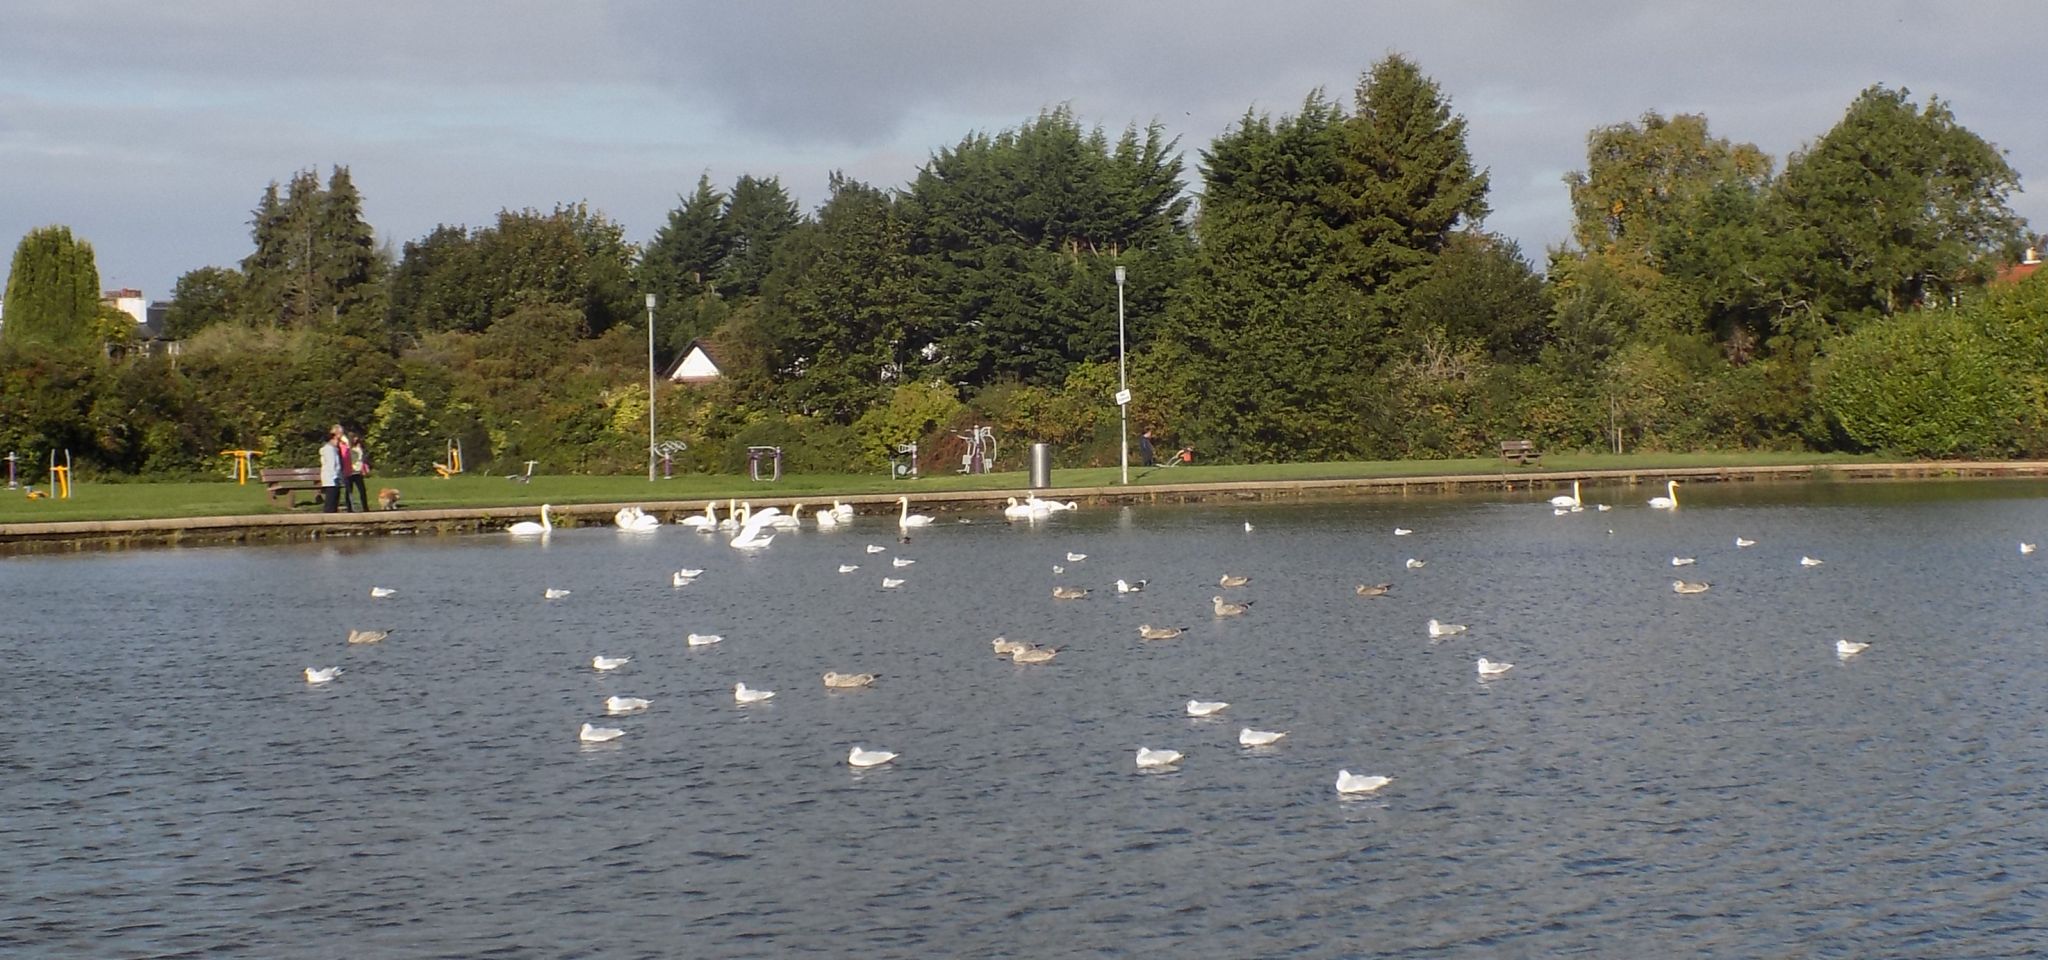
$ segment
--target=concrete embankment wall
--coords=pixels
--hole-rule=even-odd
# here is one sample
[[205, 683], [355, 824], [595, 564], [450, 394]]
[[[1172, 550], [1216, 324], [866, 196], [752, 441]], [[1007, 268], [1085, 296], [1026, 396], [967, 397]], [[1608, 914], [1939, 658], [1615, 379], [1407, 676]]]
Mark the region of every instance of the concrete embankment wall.
[[[2048, 461], [1887, 463], [1566, 471], [1523, 470], [1484, 474], [1209, 483], [1150, 483], [1134, 486], [1071, 487], [1034, 491], [1048, 498], [1085, 504], [1230, 502], [1486, 491], [1549, 491], [1576, 480], [1589, 483], [1740, 482], [1799, 481], [1821, 478], [1844, 481], [2048, 477]], [[303, 513], [241, 516], [0, 524], [0, 552], [14, 553], [150, 546], [292, 541], [354, 536], [463, 534], [499, 531], [515, 521], [536, 519], [537, 507], [515, 506], [336, 514]], [[920, 511], [994, 512], [1011, 496], [1022, 498], [1033, 492], [1022, 489], [922, 492], [905, 487]], [[624, 503], [555, 505], [550, 512], [558, 525], [607, 525]], [[839, 496], [863, 514], [879, 516], [896, 512], [897, 493]], [[705, 499], [639, 503], [667, 523], [704, 510]], [[797, 498], [748, 497], [756, 507], [831, 502], [832, 495]]]

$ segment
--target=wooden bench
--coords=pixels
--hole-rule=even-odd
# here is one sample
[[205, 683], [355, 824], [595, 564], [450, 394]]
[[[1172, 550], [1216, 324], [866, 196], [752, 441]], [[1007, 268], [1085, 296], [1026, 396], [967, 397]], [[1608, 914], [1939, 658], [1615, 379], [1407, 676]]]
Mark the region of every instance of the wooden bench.
[[293, 509], [297, 505], [296, 492], [303, 490], [316, 492], [322, 488], [320, 467], [302, 468], [268, 468], [260, 470], [259, 479], [264, 484], [272, 506], [281, 504]]
[[1532, 440], [1506, 440], [1500, 443], [1500, 455], [1503, 460], [1510, 460], [1525, 466], [1539, 461], [1541, 456]]

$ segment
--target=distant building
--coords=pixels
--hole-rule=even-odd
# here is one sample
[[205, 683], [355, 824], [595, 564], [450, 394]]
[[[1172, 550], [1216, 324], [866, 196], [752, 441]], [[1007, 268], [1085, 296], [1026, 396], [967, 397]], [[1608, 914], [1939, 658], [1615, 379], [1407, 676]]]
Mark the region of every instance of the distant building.
[[2038, 271], [2041, 265], [2039, 250], [2034, 247], [2028, 247], [2023, 260], [2019, 263], [2000, 270], [1993, 280], [1994, 284], [2016, 284]]
[[705, 383], [718, 381], [722, 375], [719, 367], [704, 341], [693, 340], [686, 351], [667, 371], [665, 379], [679, 383]]
[[131, 316], [138, 325], [146, 323], [148, 319], [147, 313], [149, 305], [140, 290], [129, 288], [103, 292], [101, 302]]

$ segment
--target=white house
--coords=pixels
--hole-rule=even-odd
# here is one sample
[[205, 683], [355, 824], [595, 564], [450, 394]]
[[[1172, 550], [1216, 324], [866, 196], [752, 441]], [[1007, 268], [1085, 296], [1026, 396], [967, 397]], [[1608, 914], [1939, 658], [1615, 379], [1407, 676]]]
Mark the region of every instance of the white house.
[[665, 377], [672, 382], [685, 383], [703, 383], [717, 381], [721, 376], [721, 371], [702, 340], [693, 340], [683, 355], [669, 369]]

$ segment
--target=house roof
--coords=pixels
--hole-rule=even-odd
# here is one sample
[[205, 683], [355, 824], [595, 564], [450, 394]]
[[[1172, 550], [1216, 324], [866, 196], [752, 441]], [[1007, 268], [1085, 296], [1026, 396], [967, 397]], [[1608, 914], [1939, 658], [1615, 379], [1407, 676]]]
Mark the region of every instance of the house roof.
[[722, 367], [717, 358], [715, 346], [700, 338], [692, 340], [677, 356], [664, 371], [662, 375], [664, 379], [675, 381], [682, 365], [689, 359], [693, 352], [702, 352], [715, 368]]

